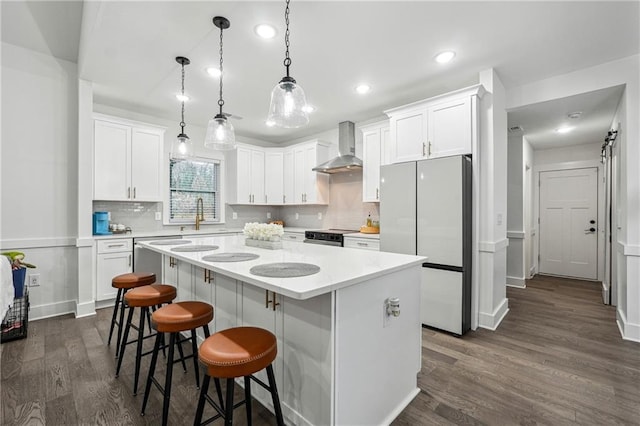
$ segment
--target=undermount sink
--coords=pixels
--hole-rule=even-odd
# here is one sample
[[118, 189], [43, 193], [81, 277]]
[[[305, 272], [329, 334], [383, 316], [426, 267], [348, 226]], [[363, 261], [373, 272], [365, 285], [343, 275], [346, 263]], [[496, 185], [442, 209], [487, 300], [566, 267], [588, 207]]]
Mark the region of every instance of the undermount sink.
[[189, 244], [192, 242], [188, 240], [179, 239], [177, 240], [161, 240], [155, 241], [148, 243], [151, 245], [178, 245]]
[[267, 277], [280, 278], [298, 277], [312, 275], [317, 273], [320, 271], [320, 267], [313, 264], [289, 262], [273, 263], [258, 265], [251, 268], [250, 273], [255, 275]]
[[171, 251], [178, 252], [193, 252], [210, 251], [215, 250], [219, 248], [219, 246], [213, 245], [190, 245], [188, 246], [184, 246], [172, 248]]

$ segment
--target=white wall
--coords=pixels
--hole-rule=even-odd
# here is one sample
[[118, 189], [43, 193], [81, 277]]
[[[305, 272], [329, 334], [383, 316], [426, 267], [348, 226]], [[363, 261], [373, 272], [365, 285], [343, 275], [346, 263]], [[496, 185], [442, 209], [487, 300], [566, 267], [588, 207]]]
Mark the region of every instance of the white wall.
[[636, 118], [640, 117], [640, 55], [632, 56], [528, 84], [509, 90], [507, 97], [507, 105], [509, 109], [579, 94], [613, 86], [625, 85], [620, 111], [620, 136], [624, 135], [619, 144], [619, 181], [616, 213], [619, 227], [617, 263], [620, 295], [618, 295], [617, 320], [623, 338], [640, 342], [640, 166], [640, 121]]
[[[535, 150], [533, 154], [534, 160], [534, 165], [538, 166], [548, 164], [580, 161], [599, 160], [600, 156], [601, 148], [602, 143], [592, 143], [590, 144], [586, 144], [557, 148], [539, 150]], [[603, 134], [603, 140], [606, 135]]]
[[14, 249], [24, 251], [27, 260], [39, 267], [27, 272], [40, 274], [41, 285], [30, 289], [31, 318], [35, 318], [74, 311], [77, 294], [77, 261], [75, 243], [77, 232], [77, 154], [78, 137], [77, 72], [75, 64], [2, 42], [2, 136], [1, 179], [2, 231], [0, 245], [2, 250]]

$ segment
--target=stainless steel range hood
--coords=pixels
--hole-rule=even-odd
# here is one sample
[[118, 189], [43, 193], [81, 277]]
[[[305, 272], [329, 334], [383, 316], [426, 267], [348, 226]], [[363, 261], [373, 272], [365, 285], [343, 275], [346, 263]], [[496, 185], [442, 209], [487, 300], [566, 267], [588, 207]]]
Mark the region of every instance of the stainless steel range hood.
[[357, 170], [361, 170], [363, 164], [361, 160], [355, 156], [355, 124], [349, 121], [339, 122], [339, 145], [338, 143], [339, 156], [315, 167], [311, 170], [318, 172], [330, 174]]

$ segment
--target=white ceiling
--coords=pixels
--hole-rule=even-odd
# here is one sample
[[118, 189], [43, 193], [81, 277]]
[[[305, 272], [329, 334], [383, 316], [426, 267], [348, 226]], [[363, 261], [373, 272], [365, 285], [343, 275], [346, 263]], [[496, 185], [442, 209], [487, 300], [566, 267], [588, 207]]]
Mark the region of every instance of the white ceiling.
[[[237, 134], [275, 143], [284, 142], [334, 128], [340, 120], [362, 121], [383, 116], [383, 110], [478, 82], [478, 72], [493, 66], [507, 88], [639, 53], [640, 2], [573, 2], [465, 2], [335, 1], [315, 2], [298, 0], [291, 3], [291, 73], [307, 93], [308, 102], [318, 107], [308, 126], [300, 129], [277, 129], [265, 127], [271, 89], [284, 74], [284, 1], [231, 1], [217, 2], [157, 1], [17, 2], [2, 2], [2, 40], [52, 54], [79, 63], [80, 77], [95, 82], [94, 98], [98, 103], [144, 112], [172, 120], [179, 121], [179, 104], [174, 95], [180, 88], [180, 68], [173, 58], [180, 55], [189, 57], [192, 63], [186, 69], [186, 92], [191, 98], [186, 107], [187, 134], [190, 124], [204, 126], [217, 109], [218, 82], [205, 75], [205, 67], [218, 65], [219, 31], [210, 20], [218, 14], [230, 19], [232, 27], [224, 32], [224, 110], [245, 118], [233, 121]], [[254, 25], [265, 22], [277, 26], [277, 38], [267, 41], [256, 38], [253, 32]], [[453, 62], [443, 65], [433, 61], [434, 54], [450, 48], [458, 53]], [[373, 90], [363, 97], [352, 90], [361, 80], [369, 83]], [[83, 15], [81, 37], [79, 12]]]

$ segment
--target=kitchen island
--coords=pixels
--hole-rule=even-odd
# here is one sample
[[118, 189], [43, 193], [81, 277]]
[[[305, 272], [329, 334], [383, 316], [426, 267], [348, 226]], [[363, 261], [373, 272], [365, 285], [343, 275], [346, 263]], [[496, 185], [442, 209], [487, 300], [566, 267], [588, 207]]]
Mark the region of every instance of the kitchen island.
[[[368, 425], [389, 424], [418, 393], [417, 374], [421, 367], [421, 329], [419, 313], [420, 289], [420, 266], [426, 259], [422, 257], [309, 244], [283, 242], [283, 249], [272, 250], [246, 246], [243, 236], [216, 236], [187, 243], [177, 240], [175, 245], [155, 245], [151, 242], [140, 243], [141, 247], [163, 254], [166, 260], [162, 278], [164, 283], [176, 285], [179, 300], [202, 300], [214, 305], [214, 319], [210, 326], [213, 331], [244, 325], [258, 326], [272, 331], [278, 339], [278, 355], [273, 365], [286, 424], [307, 425]], [[276, 278], [253, 275], [251, 267], [277, 262], [290, 262], [310, 264], [320, 267], [317, 273], [300, 277]], [[238, 253], [259, 255], [257, 259], [240, 262], [215, 262], [206, 260], [207, 256], [222, 253]], [[256, 387], [251, 391], [261, 403], [273, 410], [269, 394]], [[386, 313], [389, 298], [398, 298], [400, 302], [400, 315], [396, 317]], [[192, 252], [178, 251], [196, 245], [209, 246], [209, 250]]]

